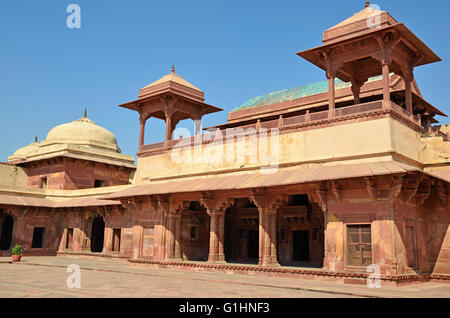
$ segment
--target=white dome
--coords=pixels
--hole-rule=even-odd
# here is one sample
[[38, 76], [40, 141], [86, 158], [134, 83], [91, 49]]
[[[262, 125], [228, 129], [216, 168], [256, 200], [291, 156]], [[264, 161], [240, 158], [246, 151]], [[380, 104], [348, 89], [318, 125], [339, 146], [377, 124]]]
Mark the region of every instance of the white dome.
[[58, 143], [71, 144], [90, 145], [98, 147], [105, 148], [119, 152], [121, 151], [118, 147], [116, 137], [108, 130], [98, 125], [86, 117], [84, 117], [69, 123], [60, 125], [50, 130], [45, 141], [47, 143]]

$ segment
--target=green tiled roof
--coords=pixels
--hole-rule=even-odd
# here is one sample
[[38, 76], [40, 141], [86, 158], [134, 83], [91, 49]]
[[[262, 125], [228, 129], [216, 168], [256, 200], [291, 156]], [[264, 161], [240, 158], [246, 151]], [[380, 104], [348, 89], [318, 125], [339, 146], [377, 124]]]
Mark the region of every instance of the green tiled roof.
[[[231, 111], [234, 112], [254, 108], [267, 105], [274, 104], [286, 101], [290, 101], [301, 98], [315, 95], [328, 92], [328, 82], [327, 80], [315, 83], [290, 89], [287, 89], [252, 98], [245, 103], [234, 109]], [[335, 86], [336, 90], [342, 89], [346, 88], [351, 87], [351, 83], [342, 81], [336, 78], [335, 82]], [[368, 82], [372, 82], [374, 81], [381, 80], [383, 76], [369, 78]]]

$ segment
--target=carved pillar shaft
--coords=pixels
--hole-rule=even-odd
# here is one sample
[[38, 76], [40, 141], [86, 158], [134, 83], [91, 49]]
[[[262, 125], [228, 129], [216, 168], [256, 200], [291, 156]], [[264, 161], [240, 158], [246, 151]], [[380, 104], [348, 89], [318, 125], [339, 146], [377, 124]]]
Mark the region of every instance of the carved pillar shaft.
[[407, 73], [404, 75], [405, 87], [405, 99], [406, 107], [407, 111], [411, 114], [413, 114], [413, 110], [412, 93], [412, 82], [413, 78], [412, 71], [411, 72], [408, 68], [405, 73]]
[[354, 99], [354, 103], [355, 105], [360, 104], [360, 96], [361, 88], [362, 84], [359, 82], [355, 80], [353, 81], [352, 82], [352, 86], [351, 88], [353, 93]]
[[335, 76], [330, 74], [327, 74], [329, 90], [328, 88], [329, 109], [329, 112], [328, 117], [334, 117], [335, 111]]
[[140, 130], [139, 145], [140, 150], [144, 144], [145, 132], [145, 126], [146, 122], [141, 115], [140, 124]]
[[224, 222], [225, 212], [211, 212], [210, 215], [210, 245], [208, 261], [213, 263], [218, 262], [225, 262], [224, 250], [223, 246], [224, 242]]
[[224, 227], [225, 213], [220, 213], [218, 217], [218, 229], [217, 227], [218, 233], [218, 261], [223, 262], [225, 261], [224, 250]]
[[264, 223], [265, 219], [263, 211], [260, 207], [259, 209], [259, 251], [258, 266], [263, 266], [263, 260], [265, 252], [265, 248], [264, 250], [265, 244], [265, 228]]
[[278, 214], [274, 213], [270, 215], [270, 230], [271, 250], [271, 264], [275, 265], [279, 265], [277, 255], [277, 215]]
[[182, 260], [181, 241], [181, 215], [178, 215], [174, 216], [174, 232], [175, 230], [174, 236], [175, 240], [174, 249], [175, 249], [174, 254], [174, 258], [178, 260]]
[[259, 216], [259, 261], [258, 266], [279, 266], [277, 255], [276, 243], [277, 221], [277, 216], [276, 211], [264, 211], [264, 209], [260, 209]]
[[172, 119], [171, 117], [166, 115], [166, 126], [165, 143], [167, 144], [170, 139], [171, 141], [172, 129]]
[[174, 228], [175, 224], [173, 215], [169, 214], [167, 217], [167, 228], [166, 235], [167, 233], [166, 248], [166, 258], [169, 259], [174, 259], [175, 257], [175, 243]]
[[197, 135], [201, 134], [201, 126], [202, 122], [201, 117], [199, 118], [194, 119], [195, 131], [195, 135]]
[[143, 245], [143, 226], [138, 224], [135, 224], [132, 229], [132, 255], [133, 259], [137, 259], [141, 257], [142, 253]]
[[383, 60], [381, 63], [382, 65], [383, 85], [383, 107], [390, 107], [390, 80], [389, 76], [390, 70], [388, 62]]

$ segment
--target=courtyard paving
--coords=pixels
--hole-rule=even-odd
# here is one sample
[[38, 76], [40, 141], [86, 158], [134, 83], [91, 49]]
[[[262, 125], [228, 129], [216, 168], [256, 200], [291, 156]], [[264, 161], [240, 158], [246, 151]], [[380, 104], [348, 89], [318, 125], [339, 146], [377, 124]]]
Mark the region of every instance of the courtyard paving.
[[[85, 298], [102, 297], [115, 298], [120, 297], [143, 298], [223, 298], [319, 298], [370, 297], [409, 298], [413, 297], [450, 298], [450, 284], [430, 283], [402, 287], [384, 286], [379, 289], [370, 289], [363, 285], [349, 285], [336, 282], [294, 279], [290, 278], [253, 276], [249, 275], [190, 271], [154, 268], [145, 266], [131, 266], [124, 260], [97, 259], [78, 257], [24, 257], [20, 264], [9, 264], [9, 258], [0, 258], [0, 298], [21, 297], [56, 297], [69, 298], [78, 297]], [[81, 267], [81, 288], [68, 288], [66, 281], [70, 274], [66, 271], [69, 264], [75, 264]]]

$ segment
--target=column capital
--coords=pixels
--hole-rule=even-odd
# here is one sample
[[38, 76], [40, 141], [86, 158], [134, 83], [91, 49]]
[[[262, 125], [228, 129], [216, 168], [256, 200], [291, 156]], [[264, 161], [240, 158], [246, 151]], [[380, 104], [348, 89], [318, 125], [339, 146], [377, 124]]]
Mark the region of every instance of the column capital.
[[284, 194], [279, 194], [271, 193], [264, 189], [253, 189], [252, 194], [248, 199], [255, 204], [261, 212], [271, 214], [276, 214], [279, 207], [286, 204], [288, 202], [289, 196]]
[[225, 213], [226, 209], [235, 204], [235, 199], [230, 198], [226, 197], [219, 197], [215, 194], [212, 192], [202, 192], [200, 200], [200, 204], [207, 209], [207, 213], [211, 216], [211, 213]]

